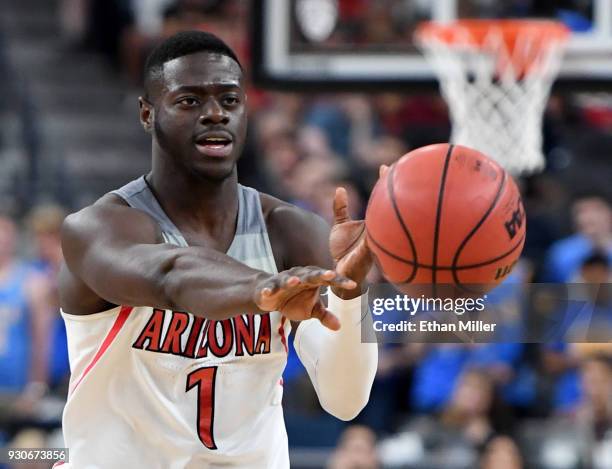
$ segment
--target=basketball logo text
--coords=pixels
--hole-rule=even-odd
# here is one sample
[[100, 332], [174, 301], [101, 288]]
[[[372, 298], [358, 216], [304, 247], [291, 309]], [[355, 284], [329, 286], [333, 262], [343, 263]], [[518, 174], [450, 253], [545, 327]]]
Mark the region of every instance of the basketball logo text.
[[511, 240], [515, 237], [518, 231], [522, 227], [524, 220], [524, 215], [520, 198], [519, 197], [517, 209], [513, 211], [510, 219], [504, 223], [505, 228]]
[[506, 276], [511, 272], [518, 261], [514, 261], [512, 264], [501, 267], [496, 270], [495, 279], [496, 280], [498, 280]]

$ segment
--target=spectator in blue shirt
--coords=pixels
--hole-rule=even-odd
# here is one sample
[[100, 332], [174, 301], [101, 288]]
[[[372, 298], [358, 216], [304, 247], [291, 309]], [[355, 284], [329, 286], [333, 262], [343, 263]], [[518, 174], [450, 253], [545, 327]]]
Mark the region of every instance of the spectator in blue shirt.
[[50, 289], [49, 312], [51, 319], [49, 333], [48, 375], [50, 387], [59, 387], [58, 391], [63, 394], [63, 387], [67, 387], [70, 374], [66, 333], [64, 322], [59, 313], [59, 299], [57, 291], [58, 275], [63, 259], [60, 234], [63, 221], [66, 215], [65, 210], [57, 205], [40, 205], [33, 209], [28, 218], [28, 228], [33, 237], [35, 251], [32, 265], [47, 281]]
[[612, 265], [612, 208], [605, 196], [596, 194], [586, 194], [575, 199], [572, 208], [572, 216], [575, 224], [576, 234], [558, 241], [551, 246], [545, 262], [542, 280], [546, 282], [557, 283], [565, 283], [575, 280], [584, 261], [596, 251], [604, 252]]
[[31, 268], [18, 260], [15, 255], [17, 234], [16, 226], [10, 218], [0, 216], [0, 396], [8, 400], [15, 412], [28, 414], [35, 411], [35, 406], [46, 390], [47, 378], [48, 333], [51, 320], [49, 305], [49, 286], [45, 279]]

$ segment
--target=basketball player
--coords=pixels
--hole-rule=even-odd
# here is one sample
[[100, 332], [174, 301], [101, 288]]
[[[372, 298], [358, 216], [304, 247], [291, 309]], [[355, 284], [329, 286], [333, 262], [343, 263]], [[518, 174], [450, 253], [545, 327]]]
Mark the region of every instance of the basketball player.
[[[217, 37], [203, 32], [184, 32], [170, 38], [150, 54], [145, 69], [145, 94], [140, 100], [140, 121], [152, 138], [152, 169], [148, 174], [99, 199], [96, 203], [67, 218], [62, 234], [66, 265], [60, 278], [62, 312], [67, 328], [72, 376], [63, 419], [63, 430], [72, 468], [289, 468], [287, 437], [281, 407], [282, 379], [291, 321], [300, 321], [295, 340], [296, 350], [308, 372], [323, 408], [343, 421], [354, 418], [367, 402], [377, 365], [377, 345], [360, 343], [361, 286], [373, 260], [365, 243], [363, 222], [349, 220], [346, 191], [339, 189], [334, 199], [335, 223], [331, 230], [319, 217], [237, 183], [236, 163], [244, 146], [247, 121], [242, 67], [231, 49]], [[327, 286], [327, 308], [320, 298], [320, 286]]]

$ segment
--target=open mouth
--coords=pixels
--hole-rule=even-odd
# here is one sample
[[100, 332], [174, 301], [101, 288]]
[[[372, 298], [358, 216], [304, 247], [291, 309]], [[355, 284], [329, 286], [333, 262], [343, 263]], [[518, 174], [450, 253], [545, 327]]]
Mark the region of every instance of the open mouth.
[[232, 139], [224, 135], [204, 135], [196, 139], [196, 147], [201, 154], [212, 157], [225, 157], [229, 156], [233, 148], [233, 143]]

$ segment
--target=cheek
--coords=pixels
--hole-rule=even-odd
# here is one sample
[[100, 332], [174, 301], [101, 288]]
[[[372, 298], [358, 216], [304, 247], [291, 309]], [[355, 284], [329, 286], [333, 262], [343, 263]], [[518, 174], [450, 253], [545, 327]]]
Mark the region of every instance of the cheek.
[[171, 106], [164, 106], [159, 109], [156, 114], [156, 123], [167, 133], [171, 128], [173, 133], [178, 133], [187, 131], [191, 131], [193, 124], [197, 121], [198, 111], [194, 110], [187, 110], [181, 109]]
[[154, 128], [159, 141], [163, 141], [180, 140], [182, 135], [186, 133], [190, 129], [186, 120], [180, 116], [172, 113], [162, 112], [157, 114], [154, 125]]
[[242, 112], [236, 115], [236, 134], [240, 136], [243, 141], [246, 137], [248, 125], [248, 119], [246, 109], [243, 109]]

